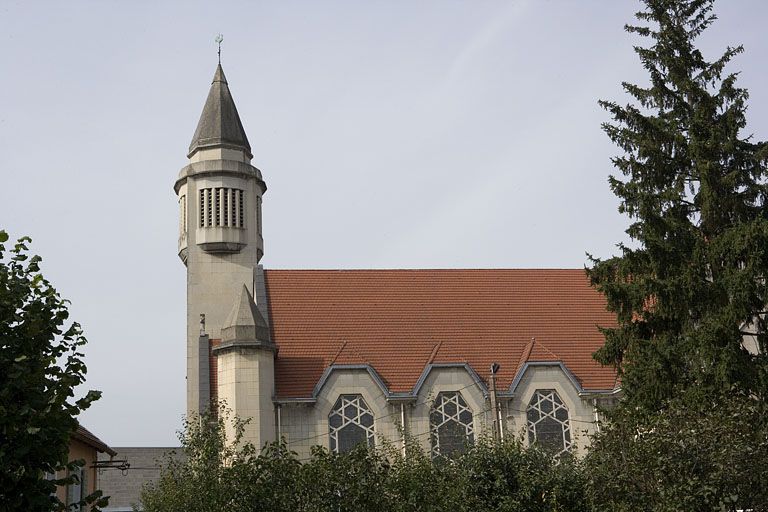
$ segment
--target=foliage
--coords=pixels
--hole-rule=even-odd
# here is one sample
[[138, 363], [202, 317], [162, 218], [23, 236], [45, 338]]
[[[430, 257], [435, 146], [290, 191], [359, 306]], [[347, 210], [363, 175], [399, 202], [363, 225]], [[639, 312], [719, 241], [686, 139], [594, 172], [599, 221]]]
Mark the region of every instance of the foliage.
[[[618, 328], [604, 329], [606, 344], [594, 355], [600, 363], [615, 365], [621, 375], [624, 400], [609, 416], [607, 427], [595, 437], [584, 466], [595, 510], [638, 511], [767, 510], [768, 432], [766, 420], [766, 305], [768, 301], [768, 219], [766, 215], [768, 145], [744, 136], [747, 91], [736, 86], [736, 73], [725, 74], [725, 66], [743, 47], [729, 48], [716, 61], [708, 62], [694, 44], [698, 36], [714, 22], [713, 0], [644, 0], [645, 10], [636, 15], [641, 24], [625, 29], [650, 41], [650, 46], [634, 48], [650, 77], [648, 86], [623, 83], [634, 104], [600, 103], [614, 118], [602, 128], [625, 153], [612, 161], [627, 179], [609, 178], [612, 189], [621, 201], [619, 209], [633, 220], [626, 232], [635, 243], [632, 248], [620, 244], [621, 256], [605, 260], [594, 259], [588, 273], [593, 285], [606, 296], [609, 309], [617, 313]], [[755, 341], [757, 350], [747, 351], [745, 341]]]
[[464, 483], [464, 500], [468, 511], [516, 511], [537, 512], [554, 511], [587, 512], [586, 486], [577, 461], [570, 457], [555, 459], [548, 452], [535, 447], [525, 448], [517, 441], [501, 443], [479, 444], [457, 460]]
[[[0, 468], [0, 501], [3, 510], [46, 511], [63, 508], [63, 504], [51, 496], [56, 486], [71, 483], [75, 477], [47, 481], [44, 474], [58, 471], [62, 474], [75, 471], [83, 465], [83, 461], [67, 462], [70, 435], [77, 429], [76, 416], [101, 395], [96, 391], [89, 391], [84, 398], [72, 401], [75, 387], [83, 383], [86, 371], [81, 348], [86, 342], [78, 323], [64, 324], [68, 321], [67, 301], [62, 299], [53, 287], [40, 273], [40, 257], [27, 255], [29, 238], [21, 238], [10, 250], [6, 250], [7, 233], [0, 230]], [[86, 502], [106, 504], [105, 500], [98, 500], [100, 492], [86, 498]]]
[[587, 510], [586, 484], [576, 461], [565, 459], [557, 461], [537, 449], [525, 449], [515, 442], [492, 445], [482, 443], [456, 458], [433, 461], [412, 443], [407, 456], [403, 457], [396, 451], [374, 451], [364, 446], [345, 454], [330, 453], [324, 448], [314, 447], [309, 459], [302, 462], [282, 443], [270, 444], [259, 454], [239, 436], [233, 445], [225, 445], [225, 415], [220, 412], [217, 420], [208, 415], [186, 422], [186, 431], [181, 437], [187, 460], [169, 459], [163, 469], [159, 480], [143, 490], [141, 499], [145, 512], [173, 512], [251, 511], [255, 510], [316, 512], [325, 511], [488, 511], [579, 512]]
[[180, 459], [171, 454], [166, 457], [165, 465], [160, 479], [143, 490], [141, 499], [146, 511], [176, 511], [239, 510], [232, 501], [239, 499], [238, 486], [249, 477], [246, 464], [253, 452], [253, 446], [246, 444], [238, 449], [246, 423], [238, 420], [234, 421], [235, 444], [228, 444], [226, 440], [226, 411], [223, 407], [219, 415], [207, 414], [199, 417], [195, 416], [186, 419], [180, 438], [184, 457]]
[[724, 511], [751, 510], [755, 512], [768, 510], [768, 411], [764, 402], [738, 393], [729, 393], [703, 401], [696, 397], [683, 396], [667, 401], [659, 411], [643, 412], [621, 409], [616, 412], [606, 430], [598, 436], [585, 461], [586, 469], [596, 510], [657, 512], [688, 511]]
[[718, 60], [708, 62], [693, 42], [714, 20], [711, 0], [644, 0], [645, 10], [636, 14], [641, 26], [626, 26], [627, 31], [650, 40], [650, 46], [634, 48], [651, 79], [648, 87], [623, 82], [624, 89], [636, 102], [623, 106], [611, 101], [600, 102], [614, 120], [602, 126], [611, 140], [625, 152], [612, 161], [627, 180], [610, 176], [610, 186], [621, 201], [620, 210], [633, 220], [626, 233], [636, 242], [636, 247], [620, 245], [621, 255], [607, 260], [593, 259], [593, 268], [588, 270], [592, 284], [606, 296], [609, 308], [617, 314], [619, 327], [605, 330], [606, 344], [595, 356], [601, 363], [614, 365], [620, 370], [626, 406], [651, 409], [686, 389], [697, 390], [704, 396], [737, 387], [766, 397], [765, 356], [751, 354], [742, 347], [743, 336], [750, 327], [757, 331], [756, 341], [764, 354], [767, 343], [765, 306], [768, 302], [768, 220], [766, 214], [768, 146], [744, 136], [747, 90], [736, 86], [736, 73], [725, 74], [725, 66], [743, 47], [728, 48]]

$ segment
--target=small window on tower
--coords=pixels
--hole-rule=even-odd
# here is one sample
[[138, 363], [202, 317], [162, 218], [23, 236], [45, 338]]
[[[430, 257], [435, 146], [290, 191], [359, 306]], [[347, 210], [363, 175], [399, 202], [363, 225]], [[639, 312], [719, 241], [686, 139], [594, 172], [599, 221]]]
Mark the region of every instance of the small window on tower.
[[214, 226], [221, 226], [221, 209], [220, 211], [221, 203], [221, 196], [222, 188], [214, 188], [214, 215], [215, 221]]
[[200, 203], [199, 212], [199, 228], [205, 227], [205, 190], [201, 189], [199, 192]]
[[236, 197], [237, 189], [229, 189], [230, 199], [230, 208], [231, 226], [236, 227], [237, 225], [237, 208]]
[[184, 235], [187, 231], [186, 218], [186, 196], [182, 195], [179, 199], [179, 228], [180, 234]]
[[245, 206], [244, 191], [242, 190], [238, 190], [238, 194], [239, 208], [238, 215], [239, 227], [245, 227], [244, 220], [244, 210]]
[[262, 198], [257, 196], [256, 200], [257, 208], [256, 217], [257, 215], [257, 229], [258, 235], [262, 233]]
[[223, 215], [223, 226], [229, 226], [229, 201], [230, 189], [226, 188], [223, 191], [223, 203], [222, 207]]
[[212, 226], [212, 215], [213, 211], [212, 206], [212, 189], [208, 188], [205, 189], [206, 195], [206, 226], [208, 227]]

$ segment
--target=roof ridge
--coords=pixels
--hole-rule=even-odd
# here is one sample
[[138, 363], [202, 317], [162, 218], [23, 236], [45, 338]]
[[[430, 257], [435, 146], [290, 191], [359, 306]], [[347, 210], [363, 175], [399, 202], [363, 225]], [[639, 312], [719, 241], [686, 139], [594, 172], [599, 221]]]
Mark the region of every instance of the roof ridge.
[[444, 341], [440, 340], [435, 345], [427, 361], [427, 365], [432, 364], [443, 342]]
[[369, 359], [363, 356], [361, 352], [360, 353], [353, 343], [349, 343], [347, 339], [344, 343], [338, 352], [334, 359], [334, 362], [346, 351], [350, 352], [353, 357], [358, 359], [365, 364], [370, 364]]
[[555, 359], [559, 361], [559, 356], [551, 350], [543, 343], [539, 341], [538, 346]]
[[525, 346], [522, 353], [515, 371], [515, 376], [526, 362], [527, 362], [532, 350], [535, 343], [535, 337], [532, 337], [530, 341]]
[[329, 364], [329, 365], [333, 365], [338, 358], [341, 353], [344, 349], [348, 342], [348, 340], [342, 340], [342, 344], [341, 345], [331, 360]]

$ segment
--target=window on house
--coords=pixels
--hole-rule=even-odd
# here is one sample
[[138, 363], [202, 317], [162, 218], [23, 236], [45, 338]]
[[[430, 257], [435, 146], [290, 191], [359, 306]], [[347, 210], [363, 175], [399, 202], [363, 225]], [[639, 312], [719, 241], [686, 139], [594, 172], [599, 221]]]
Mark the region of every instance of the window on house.
[[370, 447], [374, 447], [374, 419], [371, 411], [361, 395], [356, 394], [352, 395], [340, 395], [329, 415], [330, 447], [331, 451], [341, 453], [349, 451], [358, 445], [365, 443]]
[[454, 454], [460, 453], [465, 450], [467, 446], [474, 443], [473, 414], [460, 392], [442, 392], [438, 394], [430, 409], [430, 427], [432, 452], [432, 457], [444, 456], [449, 457]]
[[568, 409], [554, 390], [536, 390], [527, 408], [528, 439], [530, 444], [536, 444], [556, 455], [571, 451], [572, 441]]
[[69, 510], [74, 510], [78, 511], [83, 510], [83, 508], [75, 505], [84, 499], [88, 495], [87, 486], [87, 468], [79, 468], [70, 474], [70, 475], [75, 477], [74, 482], [67, 486], [67, 505], [70, 507]]
[[[56, 480], [56, 472], [45, 472], [45, 480], [50, 481]], [[55, 498], [56, 494], [56, 489], [55, 484], [51, 484], [53, 485], [52, 491], [51, 489], [50, 496]]]

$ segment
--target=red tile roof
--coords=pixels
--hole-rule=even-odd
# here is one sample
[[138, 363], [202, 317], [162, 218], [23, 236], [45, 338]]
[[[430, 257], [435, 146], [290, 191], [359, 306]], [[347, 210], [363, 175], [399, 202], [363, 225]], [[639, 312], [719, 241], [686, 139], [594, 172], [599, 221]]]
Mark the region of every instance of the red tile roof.
[[76, 439], [95, 449], [100, 452], [105, 453], [113, 457], [118, 453], [84, 427], [78, 424], [78, 427], [72, 435], [72, 438]]
[[614, 389], [616, 375], [612, 368], [601, 367], [591, 357], [604, 341], [596, 326], [615, 326], [615, 316], [607, 311], [604, 298], [591, 288], [583, 270], [579, 269], [506, 270], [265, 270], [273, 340], [279, 349], [276, 365], [277, 398], [309, 398], [324, 371], [330, 364], [369, 364], [375, 369], [391, 392], [411, 392], [425, 368], [430, 363], [467, 363], [485, 380], [492, 361], [501, 364], [496, 383], [499, 390], [506, 390], [526, 361], [562, 361], [585, 389], [600, 390]]

